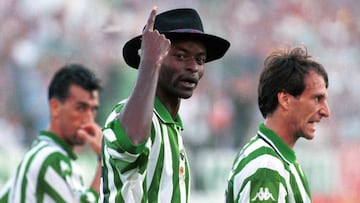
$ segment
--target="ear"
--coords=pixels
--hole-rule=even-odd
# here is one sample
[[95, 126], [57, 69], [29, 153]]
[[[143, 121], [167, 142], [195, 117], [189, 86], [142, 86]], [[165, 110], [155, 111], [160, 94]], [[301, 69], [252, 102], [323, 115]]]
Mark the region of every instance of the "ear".
[[58, 116], [60, 112], [61, 103], [58, 99], [52, 98], [51, 100], [50, 98], [49, 105], [50, 109], [51, 117], [55, 117], [54, 118], [58, 117]]
[[279, 106], [280, 107], [287, 110], [289, 107], [290, 99], [290, 95], [288, 93], [284, 92], [280, 92], [277, 94]]

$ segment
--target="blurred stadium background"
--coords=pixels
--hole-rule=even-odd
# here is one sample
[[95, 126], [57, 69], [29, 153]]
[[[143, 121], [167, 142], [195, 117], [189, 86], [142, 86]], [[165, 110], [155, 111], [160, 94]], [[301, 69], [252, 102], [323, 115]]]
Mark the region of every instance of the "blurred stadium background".
[[[0, 189], [15, 169], [23, 155], [37, 135], [38, 131], [47, 127], [48, 114], [47, 101], [47, 87], [49, 80], [58, 67], [70, 62], [82, 63], [93, 69], [100, 77], [104, 86], [101, 96], [101, 106], [97, 120], [101, 125], [114, 104], [129, 94], [136, 76], [136, 71], [127, 67], [122, 58], [122, 46], [130, 38], [140, 33], [153, 5], [157, 5], [160, 12], [168, 9], [182, 7], [192, 7], [197, 9], [202, 17], [206, 32], [216, 34], [226, 38], [233, 44], [226, 56], [221, 60], [207, 64], [206, 73], [192, 99], [183, 101], [181, 111], [185, 125], [183, 134], [192, 170], [192, 181], [191, 202], [223, 202], [227, 178], [234, 157], [246, 141], [255, 134], [258, 124], [262, 119], [257, 107], [256, 95], [257, 79], [265, 56], [273, 49], [296, 45], [306, 45], [309, 52], [327, 68], [330, 77], [329, 102], [332, 112], [331, 117], [318, 125], [316, 138], [311, 141], [299, 140], [295, 148], [299, 160], [310, 182], [313, 195], [313, 202], [318, 203], [360, 202], [360, 107], [360, 95], [358, 91], [360, 76], [360, 3], [354, 0], [327, 0], [323, 1], [301, 0], [278, 1], [274, 0], [154, 0], [147, 1], [135, 0], [36, 0], [21, 0], [17, 1], [1, 0], [0, 6]], [[80, 155], [80, 163], [85, 177], [92, 177], [95, 159], [89, 152], [87, 147], [78, 148]]]

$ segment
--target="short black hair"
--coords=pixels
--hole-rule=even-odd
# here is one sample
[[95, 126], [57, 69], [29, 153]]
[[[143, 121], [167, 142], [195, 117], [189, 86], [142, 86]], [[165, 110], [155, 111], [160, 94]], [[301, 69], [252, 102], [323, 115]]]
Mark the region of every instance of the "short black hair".
[[68, 96], [69, 92], [69, 87], [74, 84], [77, 85], [90, 92], [101, 89], [100, 81], [91, 70], [83, 65], [74, 63], [72, 64], [67, 64], [62, 67], [58, 70], [57, 70], [52, 79], [49, 86], [48, 93], [48, 99], [56, 98], [63, 102], [65, 101]]
[[258, 102], [259, 108], [264, 118], [275, 110], [278, 105], [278, 101], [277, 94], [280, 92], [286, 92], [296, 97], [302, 94], [306, 87], [305, 81], [305, 77], [310, 71], [314, 71], [323, 77], [325, 82], [326, 88], [328, 87], [328, 75], [322, 64], [315, 61], [312, 58], [308, 53], [306, 47], [302, 46], [289, 49], [290, 50], [277, 50], [271, 53], [264, 61], [264, 68], [260, 76], [258, 88]]

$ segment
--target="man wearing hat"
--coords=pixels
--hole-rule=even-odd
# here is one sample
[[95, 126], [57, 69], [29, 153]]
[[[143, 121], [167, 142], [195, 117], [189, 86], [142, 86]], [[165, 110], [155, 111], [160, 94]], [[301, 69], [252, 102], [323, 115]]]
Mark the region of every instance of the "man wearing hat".
[[205, 63], [221, 58], [226, 52], [230, 45], [228, 41], [219, 37], [204, 33], [201, 20], [197, 12], [192, 9], [177, 9], [168, 11], [155, 16], [158, 8], [154, 7], [142, 34], [128, 41], [123, 48], [123, 55], [127, 64], [133, 68], [138, 69], [138, 76], [132, 92], [128, 99], [119, 102], [109, 116], [103, 129], [103, 170], [101, 202], [188, 202], [190, 189], [189, 176], [189, 167], [187, 158], [180, 133], [183, 129], [182, 122], [178, 113], [181, 100], [190, 98], [204, 72]]

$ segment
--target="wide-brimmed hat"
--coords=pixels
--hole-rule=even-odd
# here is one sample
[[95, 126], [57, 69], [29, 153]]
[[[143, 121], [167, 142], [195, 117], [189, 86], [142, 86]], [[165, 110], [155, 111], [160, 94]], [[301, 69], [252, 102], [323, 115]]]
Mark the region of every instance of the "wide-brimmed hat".
[[[178, 9], [171, 10], [158, 14], [155, 19], [154, 28], [159, 31], [159, 33], [163, 34], [170, 40], [179, 38], [192, 39], [197, 40], [201, 42], [205, 45], [207, 51], [207, 55], [206, 62], [209, 62], [221, 58], [226, 52], [230, 46], [230, 43], [226, 40], [217, 36], [212, 35], [204, 33], [202, 22], [199, 15], [196, 10], [189, 8], [182, 8]], [[130, 66], [134, 68], [138, 68], [140, 59], [138, 52], [141, 46], [141, 35], [140, 35], [130, 40], [124, 45], [123, 50], [123, 56], [126, 63]]]

